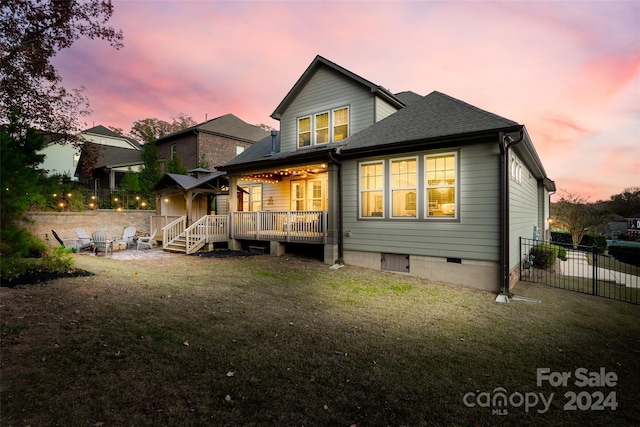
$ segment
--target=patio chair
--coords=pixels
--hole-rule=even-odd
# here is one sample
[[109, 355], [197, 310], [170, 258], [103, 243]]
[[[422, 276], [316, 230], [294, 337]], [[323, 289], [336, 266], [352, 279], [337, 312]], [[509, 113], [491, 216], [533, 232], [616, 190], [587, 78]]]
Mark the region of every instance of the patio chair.
[[80, 240], [76, 238], [64, 238], [60, 237], [56, 231], [52, 229], [51, 231], [54, 237], [60, 244], [60, 245], [66, 249], [74, 249], [78, 250], [78, 247], [80, 243]]
[[125, 228], [122, 236], [116, 236], [114, 237], [114, 241], [118, 243], [125, 243], [127, 248], [130, 246], [134, 246], [135, 244], [134, 239], [136, 232], [136, 228], [131, 226], [132, 227], [127, 227]]
[[146, 237], [139, 237], [138, 239], [137, 246], [137, 250], [138, 250], [142, 247], [146, 247], [150, 249], [152, 249], [154, 241], [154, 239], [157, 233], [157, 227], [150, 236]]
[[95, 231], [97, 232], [92, 233], [91, 239], [94, 253], [97, 255], [99, 250], [104, 250], [105, 256], [110, 249], [113, 255], [113, 241], [107, 241], [107, 236], [105, 232], [99, 231]]
[[78, 248], [76, 249], [79, 251], [85, 249], [92, 249], [91, 239], [87, 234], [85, 230], [81, 228], [77, 228], [76, 227], [75, 232], [78, 237], [79, 243], [80, 243]]

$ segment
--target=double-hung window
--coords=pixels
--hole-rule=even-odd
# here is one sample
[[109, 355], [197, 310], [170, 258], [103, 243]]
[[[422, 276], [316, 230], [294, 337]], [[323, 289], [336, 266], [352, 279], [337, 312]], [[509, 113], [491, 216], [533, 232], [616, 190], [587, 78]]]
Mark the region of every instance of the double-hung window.
[[344, 139], [349, 136], [349, 107], [342, 107], [340, 108], [321, 112], [298, 118], [297, 123], [298, 149], [299, 148], [339, 141]]
[[360, 216], [364, 218], [369, 217], [384, 217], [384, 165], [383, 161], [364, 163], [360, 164]]
[[315, 116], [315, 122], [316, 136], [315, 143], [320, 144], [329, 143], [329, 115], [328, 111], [323, 113], [317, 114]]
[[303, 117], [298, 119], [298, 146], [301, 147], [311, 146], [311, 120], [312, 120], [311, 116], [306, 116], [308, 117]]
[[333, 141], [339, 141], [344, 139], [348, 137], [349, 127], [349, 111], [348, 107], [333, 110]]
[[457, 180], [457, 164], [456, 153], [440, 153], [442, 154], [430, 155], [425, 156], [426, 207], [427, 217], [433, 217], [456, 218], [458, 210], [456, 204], [457, 196], [456, 192]]
[[395, 159], [391, 160], [391, 169], [390, 173], [391, 185], [391, 216], [401, 218], [417, 218], [416, 202], [417, 180], [417, 158], [404, 158], [402, 159]]

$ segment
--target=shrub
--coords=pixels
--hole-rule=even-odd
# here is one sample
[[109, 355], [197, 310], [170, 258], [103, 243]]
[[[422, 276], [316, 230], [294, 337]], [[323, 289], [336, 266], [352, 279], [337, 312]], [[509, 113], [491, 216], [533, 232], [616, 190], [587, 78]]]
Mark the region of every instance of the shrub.
[[[605, 236], [593, 232], [589, 232], [584, 235], [579, 243], [579, 249], [584, 251], [589, 250], [595, 245], [597, 253], [604, 253], [607, 248], [607, 242]], [[553, 243], [566, 248], [573, 249], [573, 244], [571, 233], [557, 231], [553, 231], [551, 234], [551, 239]]]
[[558, 252], [557, 257], [562, 260], [565, 261], [567, 260], [567, 252], [565, 248], [561, 246], [557, 246], [558, 250]]
[[[538, 268], [545, 269], [549, 268], [554, 265], [555, 261], [558, 256], [558, 254], [560, 247], [556, 245], [545, 243], [541, 243], [531, 248], [530, 255], [533, 256], [533, 265]], [[566, 250], [565, 252], [565, 259], [566, 257]]]
[[613, 245], [608, 248], [609, 255], [613, 256], [617, 260], [624, 263], [636, 266], [640, 266], [640, 247], [630, 246], [621, 246]]

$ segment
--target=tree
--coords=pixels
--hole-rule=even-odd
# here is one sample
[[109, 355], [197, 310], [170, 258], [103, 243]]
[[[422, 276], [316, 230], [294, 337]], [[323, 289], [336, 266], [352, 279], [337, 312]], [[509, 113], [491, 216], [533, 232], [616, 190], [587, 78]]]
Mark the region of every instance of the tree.
[[44, 155], [37, 153], [45, 146], [45, 141], [42, 135], [26, 125], [14, 108], [10, 116], [10, 124], [0, 126], [0, 185], [2, 190], [0, 200], [0, 229], [4, 232], [10, 225], [15, 223], [22, 218], [22, 215], [40, 194], [41, 185], [46, 179], [46, 172], [38, 168], [44, 159]]
[[196, 125], [196, 123], [191, 116], [188, 116], [183, 113], [179, 113], [177, 117], [172, 117], [172, 121], [169, 122], [155, 118], [147, 118], [135, 121], [131, 129], [130, 134], [132, 137], [137, 138], [145, 142], [153, 142], [170, 134]]
[[625, 189], [622, 193], [611, 196], [610, 200], [605, 203], [609, 212], [615, 214], [621, 215], [627, 218], [640, 213], [640, 187], [630, 187]]
[[600, 210], [593, 204], [588, 203], [588, 200], [575, 194], [565, 192], [562, 198], [551, 206], [551, 211], [556, 227], [559, 227], [571, 234], [574, 250], [578, 246], [584, 235], [589, 231], [593, 231], [605, 221], [606, 212]]
[[31, 127], [46, 132], [67, 137], [72, 141], [80, 129], [78, 117], [89, 113], [88, 102], [81, 89], [67, 90], [61, 85], [61, 77], [51, 61], [58, 51], [68, 48], [81, 37], [107, 40], [116, 50], [122, 47], [123, 33], [105, 25], [114, 12], [110, 0], [15, 0], [9, 1], [1, 0], [0, 8], [0, 123], [9, 123], [9, 113], [13, 107], [19, 107], [23, 121]]
[[198, 168], [209, 169], [210, 167], [209, 163], [206, 159], [206, 157], [202, 154], [201, 154], [195, 167]]
[[138, 177], [139, 186], [141, 191], [147, 195], [151, 194], [153, 186], [162, 178], [161, 163], [161, 158], [157, 147], [154, 142], [147, 142], [142, 146], [141, 153], [141, 158], [143, 162], [143, 165]]
[[169, 173], [173, 173], [177, 174], [186, 175], [188, 174], [188, 171], [181, 160], [178, 156], [176, 156], [168, 162], [166, 166], [166, 172]]

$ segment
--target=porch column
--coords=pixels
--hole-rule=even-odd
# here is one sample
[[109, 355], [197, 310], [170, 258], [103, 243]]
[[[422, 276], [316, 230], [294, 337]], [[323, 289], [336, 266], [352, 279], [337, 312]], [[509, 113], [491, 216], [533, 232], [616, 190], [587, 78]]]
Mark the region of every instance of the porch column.
[[[238, 181], [237, 176], [228, 176], [229, 188], [228, 201], [229, 223], [229, 233], [234, 226], [233, 221], [233, 215], [237, 210], [238, 203], [237, 198], [237, 183]], [[232, 250], [241, 250], [241, 243], [235, 239], [229, 238], [228, 247]]]
[[327, 191], [328, 195], [327, 206], [328, 213], [327, 228], [327, 242], [324, 246], [324, 263], [332, 265], [338, 257], [339, 227], [338, 221], [340, 213], [339, 210], [338, 170], [339, 166], [334, 163], [328, 163], [328, 174]]

